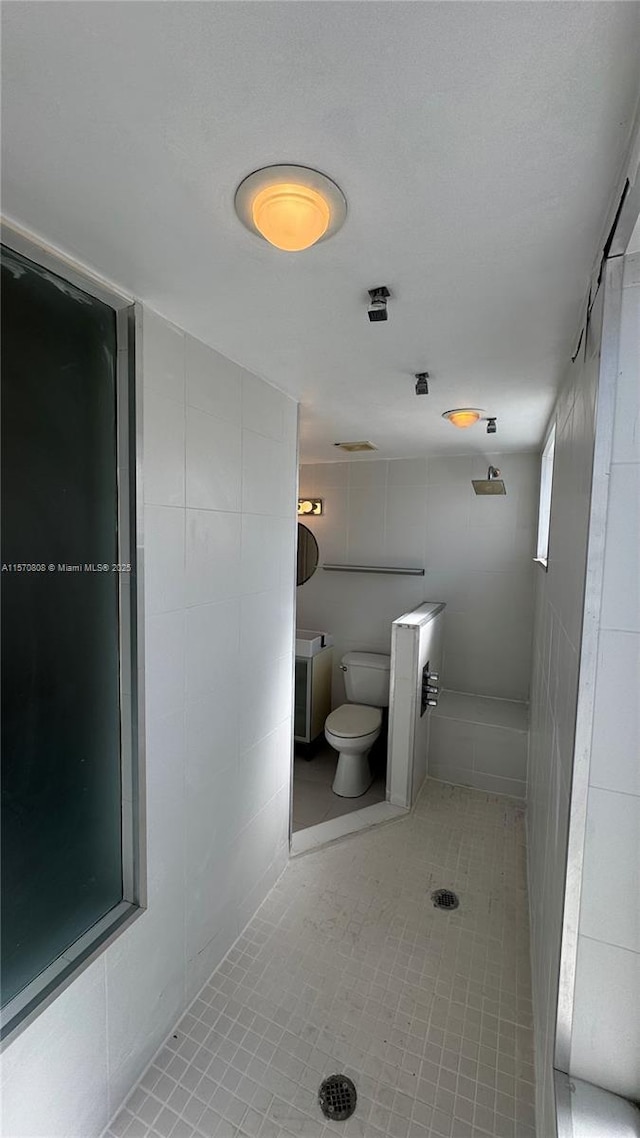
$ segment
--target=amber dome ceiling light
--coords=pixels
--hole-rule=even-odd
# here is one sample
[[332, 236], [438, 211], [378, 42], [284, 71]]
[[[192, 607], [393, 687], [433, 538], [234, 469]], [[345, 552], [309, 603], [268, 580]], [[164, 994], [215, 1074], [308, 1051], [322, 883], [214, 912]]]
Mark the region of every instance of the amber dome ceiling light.
[[235, 208], [240, 219], [246, 227], [278, 249], [289, 252], [301, 251], [331, 236], [344, 222], [347, 210], [345, 198], [337, 185], [322, 173], [307, 167], [292, 165], [276, 165], [255, 171], [241, 182], [235, 194]]
[[484, 414], [483, 410], [475, 408], [459, 408], [445, 412], [442, 417], [446, 418], [455, 426], [461, 429], [467, 428], [475, 424]]

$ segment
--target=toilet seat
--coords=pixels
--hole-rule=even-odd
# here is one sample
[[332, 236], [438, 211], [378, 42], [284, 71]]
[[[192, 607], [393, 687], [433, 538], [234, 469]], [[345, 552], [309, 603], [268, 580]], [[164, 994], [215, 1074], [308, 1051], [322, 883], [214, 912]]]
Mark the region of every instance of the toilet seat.
[[361, 738], [378, 730], [382, 722], [382, 714], [380, 708], [356, 704], [343, 704], [329, 714], [324, 727], [338, 738], [349, 739]]

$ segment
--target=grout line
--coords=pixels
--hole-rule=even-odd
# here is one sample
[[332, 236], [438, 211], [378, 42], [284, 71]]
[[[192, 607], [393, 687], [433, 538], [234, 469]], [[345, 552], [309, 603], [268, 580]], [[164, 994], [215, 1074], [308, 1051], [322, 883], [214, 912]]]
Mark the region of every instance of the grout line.
[[595, 790], [609, 794], [614, 794], [619, 795], [633, 799], [640, 799], [640, 794], [632, 791], [625, 791], [614, 788], [604, 787], [590, 782], [588, 788], [589, 790]]

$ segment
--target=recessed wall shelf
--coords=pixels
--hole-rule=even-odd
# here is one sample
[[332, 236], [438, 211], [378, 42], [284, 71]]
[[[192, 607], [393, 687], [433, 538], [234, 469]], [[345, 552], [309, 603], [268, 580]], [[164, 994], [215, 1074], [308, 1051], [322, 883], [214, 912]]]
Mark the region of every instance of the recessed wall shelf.
[[409, 568], [395, 567], [373, 566], [350, 565], [336, 564], [325, 564], [321, 567], [327, 571], [336, 571], [355, 572], [404, 575], [424, 576], [425, 571], [424, 568]]

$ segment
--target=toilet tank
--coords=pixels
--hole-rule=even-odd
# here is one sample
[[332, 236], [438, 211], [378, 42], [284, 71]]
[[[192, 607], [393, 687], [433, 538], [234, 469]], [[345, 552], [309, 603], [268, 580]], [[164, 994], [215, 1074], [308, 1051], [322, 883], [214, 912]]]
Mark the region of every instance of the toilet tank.
[[372, 653], [351, 652], [342, 656], [341, 665], [343, 671], [347, 698], [349, 702], [379, 707], [389, 706], [390, 656]]

